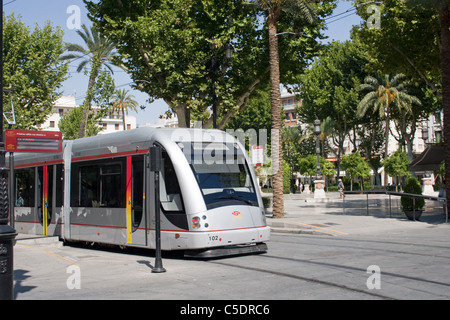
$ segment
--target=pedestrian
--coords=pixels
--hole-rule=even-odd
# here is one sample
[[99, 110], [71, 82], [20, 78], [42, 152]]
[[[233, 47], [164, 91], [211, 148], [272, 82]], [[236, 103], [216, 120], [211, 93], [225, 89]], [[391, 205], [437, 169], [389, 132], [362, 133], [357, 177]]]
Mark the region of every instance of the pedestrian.
[[339, 178], [338, 189], [340, 194], [340, 198], [344, 197], [345, 196], [344, 193], [344, 185], [341, 178], [340, 180]]
[[300, 193], [302, 193], [303, 189], [303, 185], [300, 181], [299, 186]]
[[21, 191], [20, 193], [19, 191], [18, 198], [16, 201], [16, 207], [20, 207], [24, 206], [24, 199], [22, 197]]

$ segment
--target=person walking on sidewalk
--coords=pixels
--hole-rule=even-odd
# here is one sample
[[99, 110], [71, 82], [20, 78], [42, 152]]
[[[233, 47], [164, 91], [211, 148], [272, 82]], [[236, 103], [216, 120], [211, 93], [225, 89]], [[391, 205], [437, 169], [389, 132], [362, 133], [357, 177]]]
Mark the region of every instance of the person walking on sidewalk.
[[340, 194], [340, 198], [344, 197], [345, 196], [344, 193], [344, 185], [341, 178], [340, 180], [339, 178], [338, 189]]

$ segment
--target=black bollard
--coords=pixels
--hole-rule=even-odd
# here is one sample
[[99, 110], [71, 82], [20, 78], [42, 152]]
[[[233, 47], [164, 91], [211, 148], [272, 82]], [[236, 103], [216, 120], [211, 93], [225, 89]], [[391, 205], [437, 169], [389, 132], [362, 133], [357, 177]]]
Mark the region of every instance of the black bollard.
[[14, 294], [13, 255], [13, 251], [14, 241], [17, 234], [16, 234], [15, 230], [8, 225], [0, 225], [0, 300], [14, 300]]

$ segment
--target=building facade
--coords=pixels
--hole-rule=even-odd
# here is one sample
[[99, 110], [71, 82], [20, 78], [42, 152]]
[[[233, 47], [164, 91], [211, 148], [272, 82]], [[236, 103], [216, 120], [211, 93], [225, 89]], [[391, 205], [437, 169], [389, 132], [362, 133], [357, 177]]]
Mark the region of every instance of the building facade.
[[[60, 131], [59, 126], [60, 120], [69, 113], [74, 108], [79, 106], [76, 103], [76, 98], [72, 96], [62, 96], [55, 101], [54, 105], [53, 112], [47, 119], [44, 123], [38, 126], [39, 129], [47, 131]], [[124, 130], [123, 118], [121, 113], [113, 112], [115, 113], [109, 113], [106, 117], [102, 118], [99, 124], [103, 129], [99, 134], [106, 134]], [[126, 130], [136, 129], [137, 125], [135, 116], [126, 116]], [[94, 111], [99, 107], [93, 107]]]

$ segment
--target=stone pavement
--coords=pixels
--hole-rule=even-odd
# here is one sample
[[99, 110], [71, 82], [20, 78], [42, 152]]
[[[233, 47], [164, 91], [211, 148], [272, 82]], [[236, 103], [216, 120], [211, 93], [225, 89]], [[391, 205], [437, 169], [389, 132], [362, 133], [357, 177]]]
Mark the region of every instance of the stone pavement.
[[[400, 208], [400, 197], [391, 196], [391, 200], [388, 195], [381, 194], [361, 195], [346, 195], [344, 199], [340, 199], [338, 192], [328, 192], [325, 199], [314, 199], [313, 195], [299, 194], [289, 194], [284, 196], [285, 217], [277, 219], [273, 217], [271, 208], [266, 210], [266, 221], [271, 228], [272, 232], [302, 234], [337, 236], [364, 235], [373, 235], [390, 232], [406, 232], [428, 228], [447, 228], [450, 232], [450, 220], [447, 224], [441, 203], [427, 199], [420, 221], [409, 221]], [[56, 246], [63, 245], [57, 237], [46, 237], [22, 234], [18, 234], [16, 240], [23, 244], [44, 244]], [[264, 198], [269, 194], [263, 194]]]
[[441, 204], [437, 201], [427, 200], [420, 221], [409, 221], [400, 208], [400, 197], [382, 194], [358, 195], [346, 195], [344, 199], [339, 199], [339, 192], [328, 192], [325, 199], [314, 199], [314, 195], [298, 194], [285, 195], [284, 207], [285, 211], [285, 217], [277, 219], [273, 218], [271, 208], [266, 210], [267, 224], [272, 227], [272, 232], [314, 234], [336, 236], [359, 235], [371, 235], [389, 232], [405, 232], [428, 228], [450, 228], [450, 223], [446, 223], [445, 215]]

